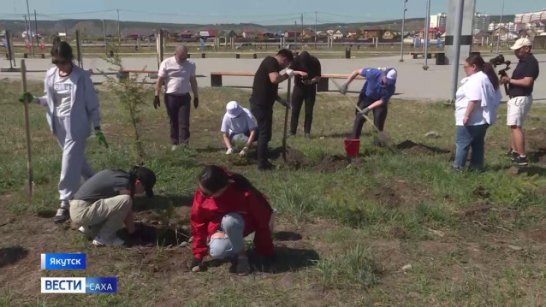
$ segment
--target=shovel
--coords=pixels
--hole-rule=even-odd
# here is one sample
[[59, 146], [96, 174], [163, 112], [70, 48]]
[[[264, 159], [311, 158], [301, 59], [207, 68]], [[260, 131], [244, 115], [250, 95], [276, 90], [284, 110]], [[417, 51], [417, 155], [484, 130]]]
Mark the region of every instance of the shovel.
[[[29, 199], [32, 204], [33, 184], [33, 174], [31, 154], [31, 143], [30, 134], [29, 119], [28, 106], [28, 102], [25, 101], [23, 104], [24, 108], [25, 131], [26, 133], [27, 161], [28, 181], [28, 185]], [[21, 69], [22, 87], [23, 93], [26, 93], [27, 91], [26, 68], [25, 61], [23, 58], [20, 65]]]
[[[287, 161], [286, 156], [287, 146], [286, 142], [287, 138], [287, 127], [288, 123], [289, 107], [286, 107], [285, 110], [284, 127], [282, 145], [282, 157], [284, 162], [286, 162]], [[288, 78], [287, 82], [287, 102], [290, 107], [291, 105], [291, 78]]]
[[376, 131], [379, 139], [382, 143], [386, 145], [386, 147], [393, 151], [394, 151], [393, 143], [391, 138], [384, 132], [379, 130], [366, 114], [364, 114], [363, 110], [359, 107], [357, 103], [356, 103], [342, 92], [342, 87], [333, 79], [331, 79], [331, 80], [337, 88], [340, 93], [353, 105], [355, 106], [359, 113], [366, 121], [366, 122], [370, 124], [374, 131]]

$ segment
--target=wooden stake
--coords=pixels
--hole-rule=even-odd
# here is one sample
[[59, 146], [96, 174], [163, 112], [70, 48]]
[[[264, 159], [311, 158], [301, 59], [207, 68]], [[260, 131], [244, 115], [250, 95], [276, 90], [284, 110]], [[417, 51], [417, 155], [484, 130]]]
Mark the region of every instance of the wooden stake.
[[[27, 159], [28, 181], [28, 189], [30, 202], [32, 201], [33, 187], [33, 175], [31, 153], [31, 148], [30, 129], [29, 125], [28, 104], [29, 102], [23, 102], [24, 109], [25, 129], [26, 135]], [[27, 93], [26, 71], [26, 67], [24, 58], [23, 60], [22, 58], [20, 68], [21, 68], [22, 88], [23, 93]]]

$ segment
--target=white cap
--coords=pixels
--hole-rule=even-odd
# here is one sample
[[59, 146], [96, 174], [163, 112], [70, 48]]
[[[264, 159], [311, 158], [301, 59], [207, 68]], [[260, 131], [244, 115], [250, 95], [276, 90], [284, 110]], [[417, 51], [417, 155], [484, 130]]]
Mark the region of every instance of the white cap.
[[528, 38], [524, 37], [525, 38], [520, 38], [517, 40], [516, 41], [513, 46], [510, 47], [511, 50], [517, 50], [525, 46], [532, 46], [532, 43]]
[[392, 68], [387, 71], [386, 78], [390, 80], [396, 80], [397, 78], [397, 73], [396, 69]]
[[226, 107], [227, 115], [231, 118], [235, 118], [240, 115], [243, 110], [239, 105], [237, 101], [231, 101], [227, 103]]

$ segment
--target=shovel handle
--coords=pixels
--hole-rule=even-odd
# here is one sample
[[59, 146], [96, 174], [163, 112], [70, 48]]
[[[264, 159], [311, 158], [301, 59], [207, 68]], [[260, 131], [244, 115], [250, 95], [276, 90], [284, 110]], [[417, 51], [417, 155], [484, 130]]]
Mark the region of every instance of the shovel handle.
[[[28, 187], [29, 197], [32, 201], [33, 187], [32, 189], [33, 176], [31, 150], [30, 129], [29, 125], [28, 102], [23, 102], [24, 110], [25, 130], [26, 134], [27, 160], [28, 182]], [[22, 86], [23, 94], [27, 92], [26, 68], [26, 67], [24, 58], [23, 60], [22, 58], [20, 68], [21, 66], [21, 74]]]

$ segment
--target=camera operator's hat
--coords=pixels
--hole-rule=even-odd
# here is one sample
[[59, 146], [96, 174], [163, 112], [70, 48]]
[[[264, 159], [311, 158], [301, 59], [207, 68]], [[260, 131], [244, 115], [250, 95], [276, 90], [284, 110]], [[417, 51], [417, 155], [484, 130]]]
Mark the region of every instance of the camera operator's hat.
[[517, 50], [523, 47], [528, 46], [532, 46], [532, 42], [527, 38], [521, 38], [517, 40], [516, 41], [513, 46], [510, 47], [511, 50]]
[[233, 118], [235, 118], [239, 116], [243, 110], [237, 102], [238, 101], [231, 101], [227, 103], [226, 108], [227, 113], [228, 117]]

